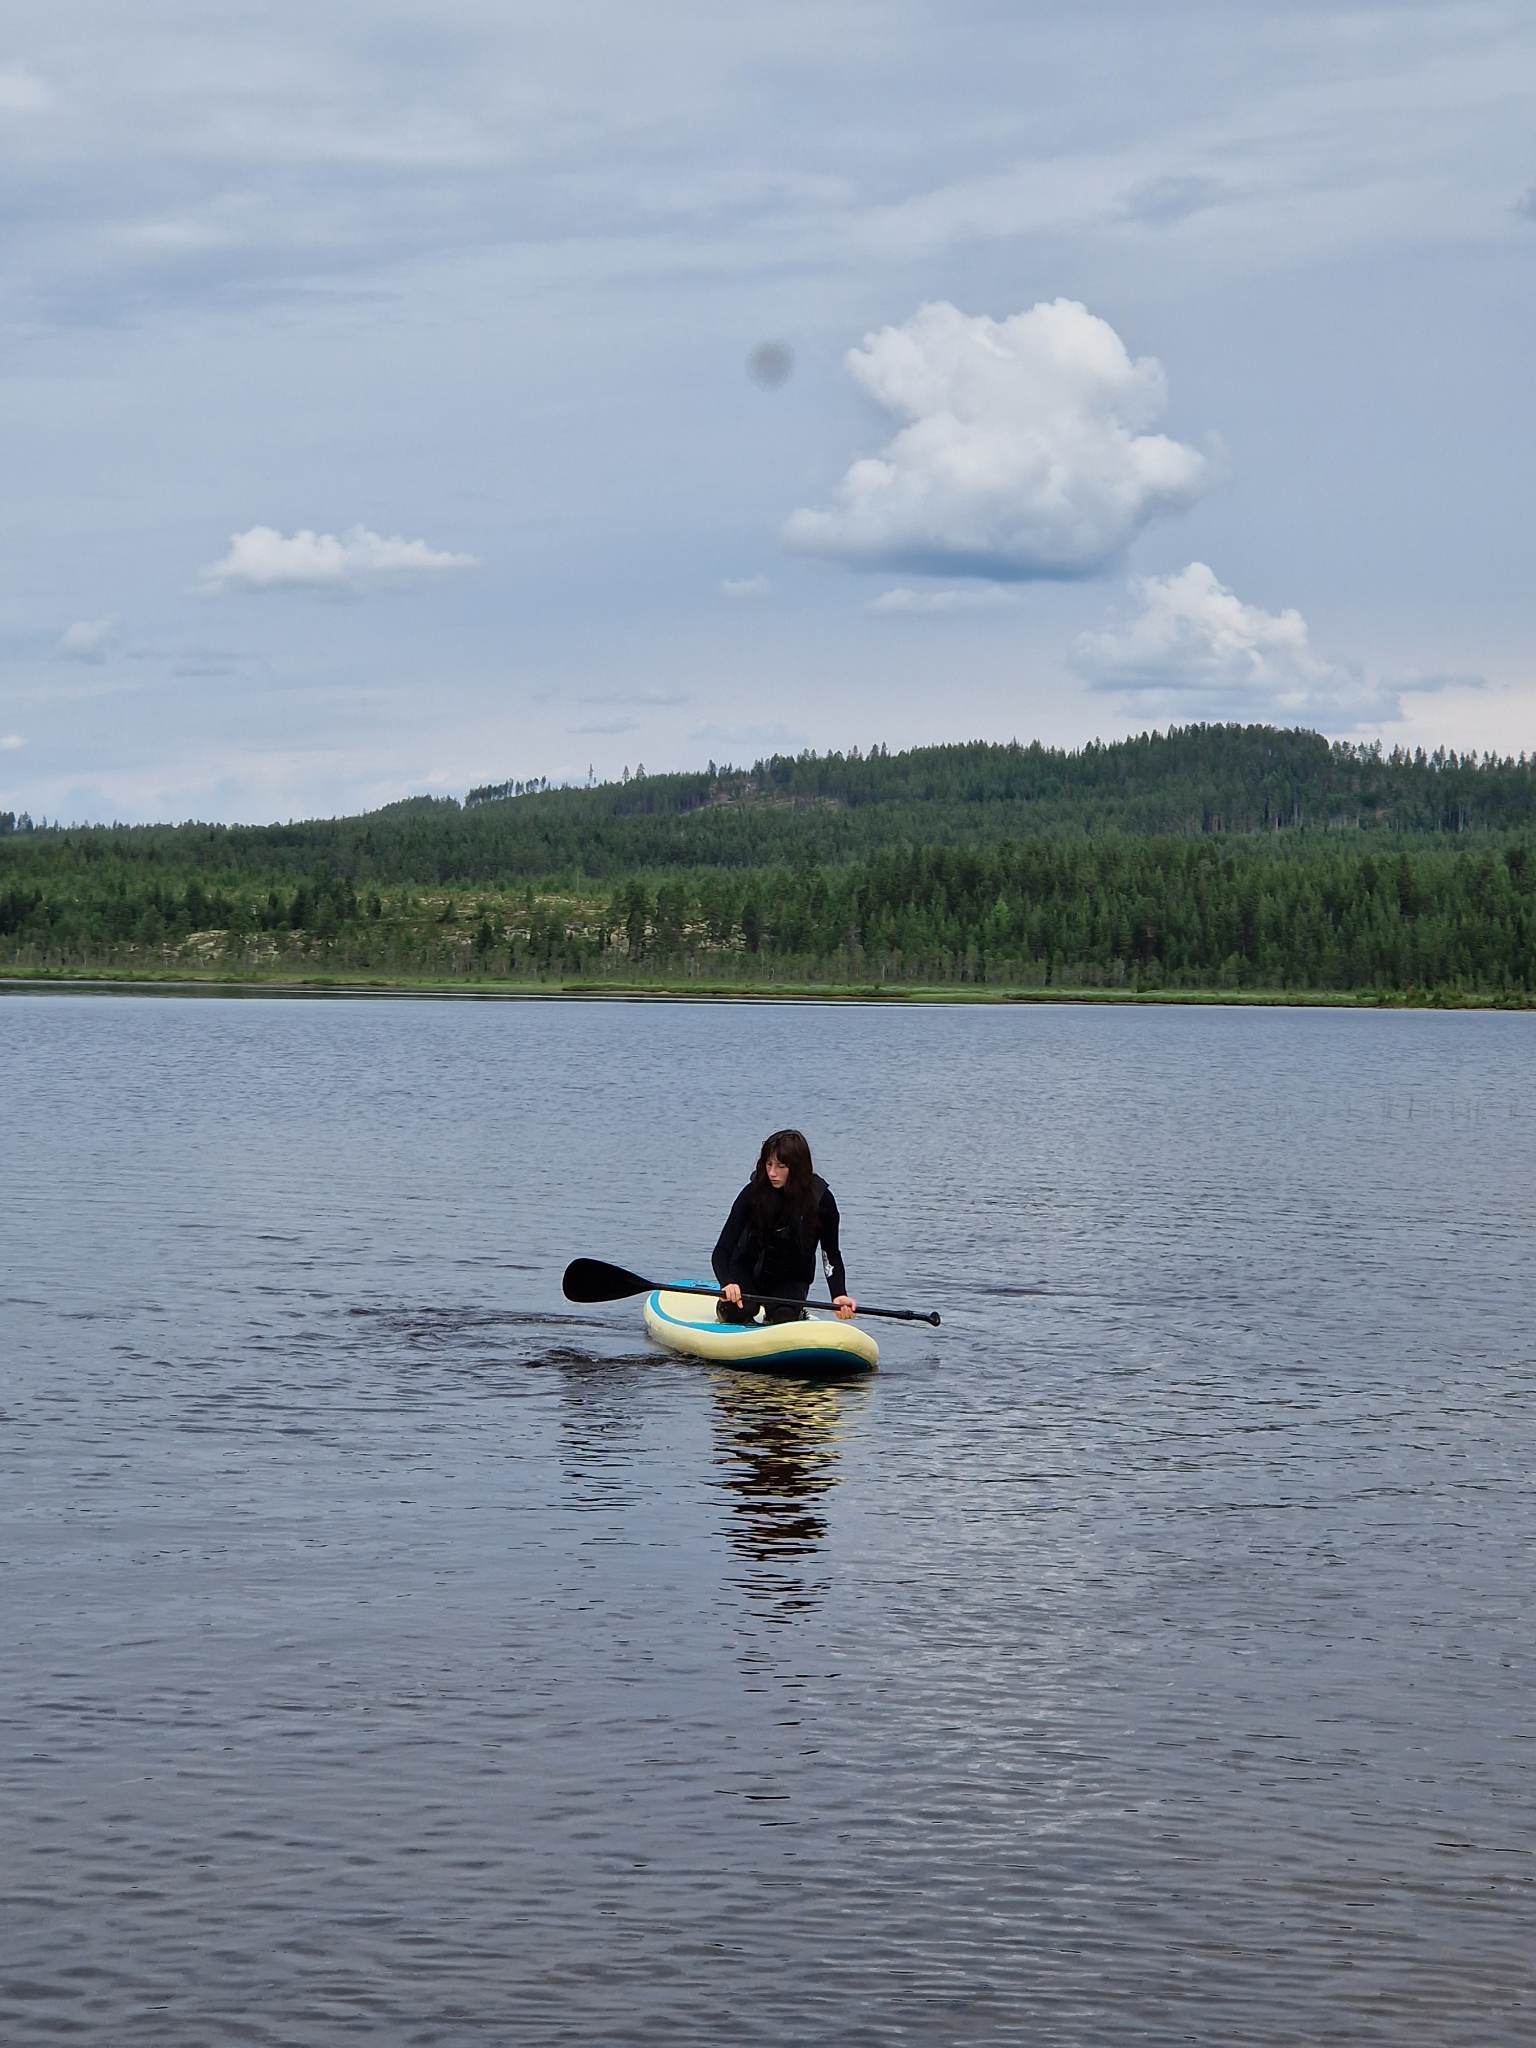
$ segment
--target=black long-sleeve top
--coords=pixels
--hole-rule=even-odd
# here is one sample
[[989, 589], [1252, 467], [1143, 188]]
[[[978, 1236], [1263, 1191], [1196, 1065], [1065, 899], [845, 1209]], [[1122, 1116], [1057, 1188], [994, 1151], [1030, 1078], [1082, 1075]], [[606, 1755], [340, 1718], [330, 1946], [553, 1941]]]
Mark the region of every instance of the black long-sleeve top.
[[833, 1301], [847, 1292], [846, 1274], [839, 1244], [840, 1215], [831, 1189], [817, 1176], [818, 1203], [815, 1235], [805, 1242], [810, 1232], [797, 1228], [780, 1195], [774, 1196], [766, 1235], [760, 1233], [754, 1209], [753, 1188], [750, 1182], [738, 1193], [714, 1249], [711, 1268], [722, 1287], [734, 1280], [746, 1293], [771, 1294], [785, 1283], [808, 1289], [815, 1277], [817, 1248], [821, 1253]]

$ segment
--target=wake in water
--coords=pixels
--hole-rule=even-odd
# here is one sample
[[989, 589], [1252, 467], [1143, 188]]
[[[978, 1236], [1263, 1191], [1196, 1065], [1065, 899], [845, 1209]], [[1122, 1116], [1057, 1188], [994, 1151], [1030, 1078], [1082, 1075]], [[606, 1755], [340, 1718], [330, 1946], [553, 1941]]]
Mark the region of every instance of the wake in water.
[[573, 1314], [452, 1307], [426, 1307], [373, 1308], [355, 1305], [346, 1312], [351, 1318], [366, 1319], [382, 1333], [414, 1343], [449, 1345], [472, 1333], [504, 1333], [555, 1328], [612, 1332], [612, 1322]]

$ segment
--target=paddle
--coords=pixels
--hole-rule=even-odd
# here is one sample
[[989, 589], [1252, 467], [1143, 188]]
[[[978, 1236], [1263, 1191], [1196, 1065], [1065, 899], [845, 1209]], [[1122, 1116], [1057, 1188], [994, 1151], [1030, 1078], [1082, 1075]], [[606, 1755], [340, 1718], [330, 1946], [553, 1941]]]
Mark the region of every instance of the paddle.
[[[568, 1264], [563, 1277], [563, 1294], [571, 1302], [590, 1303], [614, 1301], [658, 1290], [718, 1298], [719, 1287], [678, 1283], [657, 1283], [625, 1269], [598, 1260], [579, 1258]], [[940, 1325], [940, 1315], [930, 1312], [873, 1308], [861, 1304], [856, 1315]], [[767, 1297], [753, 1294], [749, 1299], [770, 1306], [805, 1307], [804, 1301]]]

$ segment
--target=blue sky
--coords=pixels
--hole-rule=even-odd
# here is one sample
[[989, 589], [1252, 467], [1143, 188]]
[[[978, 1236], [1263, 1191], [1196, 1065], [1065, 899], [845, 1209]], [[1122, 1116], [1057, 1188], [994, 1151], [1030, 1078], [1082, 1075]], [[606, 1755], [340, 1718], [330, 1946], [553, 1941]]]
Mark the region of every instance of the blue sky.
[[[781, 0], [772, 8], [586, 3], [209, 9], [175, 0], [11, 0], [0, 36], [0, 451], [0, 806], [71, 819], [267, 818], [336, 813], [480, 781], [691, 765], [782, 748], [1018, 736], [1071, 744], [1193, 718], [1255, 717], [1414, 745], [1536, 750], [1536, 389], [1528, 365], [1536, 312], [1536, 13], [1528, 5], [1109, 0], [1068, 10], [982, 0]], [[791, 375], [757, 380], [748, 359], [767, 340], [793, 350]]]

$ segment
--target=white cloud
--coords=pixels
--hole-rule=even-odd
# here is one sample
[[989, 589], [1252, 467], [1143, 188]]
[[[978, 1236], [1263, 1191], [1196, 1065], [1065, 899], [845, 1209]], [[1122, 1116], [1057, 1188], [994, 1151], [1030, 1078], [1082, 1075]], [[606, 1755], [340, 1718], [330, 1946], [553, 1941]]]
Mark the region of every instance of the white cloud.
[[199, 255], [231, 246], [236, 240], [228, 228], [210, 220], [181, 216], [146, 220], [127, 224], [119, 230], [117, 239], [128, 249], [165, 256]]
[[1076, 301], [1061, 299], [1003, 319], [966, 315], [947, 302], [925, 304], [907, 323], [871, 334], [845, 358], [849, 371], [879, 405], [904, 424], [880, 454], [853, 462], [826, 510], [798, 509], [785, 527], [787, 545], [856, 566], [1013, 580], [1072, 578], [1107, 567], [1148, 520], [1190, 504], [1212, 481], [1207, 456], [1152, 429], [1167, 408], [1166, 378], [1155, 358], [1131, 358], [1115, 330]]
[[232, 536], [226, 556], [201, 571], [203, 586], [209, 590], [298, 588], [327, 589], [355, 587], [362, 583], [479, 566], [477, 557], [434, 550], [423, 541], [397, 537], [385, 538], [359, 525], [342, 537], [305, 529], [287, 537], [273, 527], [258, 526]]
[[102, 662], [111, 643], [116, 623], [115, 618], [109, 615], [95, 620], [82, 620], [71, 623], [60, 637], [57, 650], [61, 657], [91, 664]]
[[811, 744], [806, 734], [782, 723], [762, 724], [743, 724], [713, 723], [694, 728], [686, 736], [687, 742], [693, 747], [708, 747], [725, 758], [747, 759], [779, 753], [796, 753]]
[[[10, 0], [8, 47], [47, 53], [46, 78], [17, 60], [0, 67], [0, 107], [21, 111], [48, 174], [9, 181], [7, 305], [31, 288], [32, 316], [48, 320], [181, 307], [189, 298], [291, 294], [372, 271], [388, 291], [403, 259], [515, 250], [521, 289], [665, 276], [776, 277], [773, 322], [794, 318], [779, 289], [794, 267], [908, 277], [915, 262], [1012, 243], [1007, 275], [1040, 275], [1041, 239], [1069, 246], [1075, 275], [1109, 275], [1128, 304], [1128, 264], [1172, 294], [1241, 272], [1286, 270], [1349, 249], [1497, 237], [1530, 170], [1525, 108], [1536, 39], [1532, 8], [1511, 0], [1446, 5], [1253, 5], [1228, 39], [1200, 35], [1208, 0], [1113, 8], [1114, 62], [1084, 10], [995, 9], [961, 42], [933, 9], [875, 10], [864, 0], [752, 10], [640, 9], [611, 0], [545, 15], [533, 54], [521, 10], [456, 0], [424, 31], [396, 4], [378, 10], [377, 35], [346, 38], [325, 10], [282, 0], [208, 38], [198, 9], [162, 0], [134, 10]], [[244, 196], [256, 218], [199, 257], [195, 222]], [[816, 119], [816, 168], [794, 168], [793, 122]], [[877, 105], [860, 102], [877, 14], [883, 86]], [[817, 24], [813, 90], [800, 75], [808, 16]], [[16, 223], [30, 241], [28, 267], [14, 263]], [[136, 263], [103, 259], [122, 235]], [[859, 102], [858, 122], [821, 117]]]
[[21, 736], [14, 734], [0, 735], [0, 751], [13, 751], [21, 748], [27, 743]]
[[979, 583], [971, 586], [949, 586], [926, 591], [904, 586], [888, 590], [870, 602], [867, 609], [876, 614], [945, 614], [1010, 606], [1019, 601], [1016, 591], [998, 584]]
[[50, 86], [23, 65], [0, 66], [0, 114], [28, 114], [48, 111], [54, 105], [54, 96]]
[[1196, 561], [1175, 575], [1134, 579], [1132, 586], [1141, 609], [1115, 630], [1080, 635], [1072, 651], [1073, 665], [1100, 688], [1130, 689], [1309, 691], [1326, 686], [1339, 673], [1312, 651], [1305, 619], [1294, 608], [1275, 614], [1243, 602], [1203, 563]]
[[726, 578], [720, 581], [720, 590], [725, 596], [735, 599], [749, 599], [766, 594], [770, 588], [770, 581], [764, 574], [751, 577], [738, 579]]
[[1358, 669], [1329, 661], [1313, 648], [1305, 618], [1293, 607], [1274, 613], [1242, 601], [1205, 563], [1195, 562], [1173, 575], [1132, 580], [1139, 608], [1111, 630], [1080, 634], [1071, 649], [1071, 664], [1095, 689], [1121, 693], [1152, 713], [1314, 724], [1326, 731], [1343, 732], [1401, 720], [1403, 693], [1480, 686], [1478, 677], [1428, 675], [1370, 681]]
[[593, 706], [614, 706], [634, 709], [671, 708], [690, 701], [690, 693], [660, 686], [634, 688], [582, 693], [580, 701]]
[[1147, 179], [1127, 192], [1121, 205], [1124, 219], [1145, 227], [1160, 228], [1172, 226], [1231, 201], [1240, 196], [1219, 178], [1200, 172], [1171, 172]]

